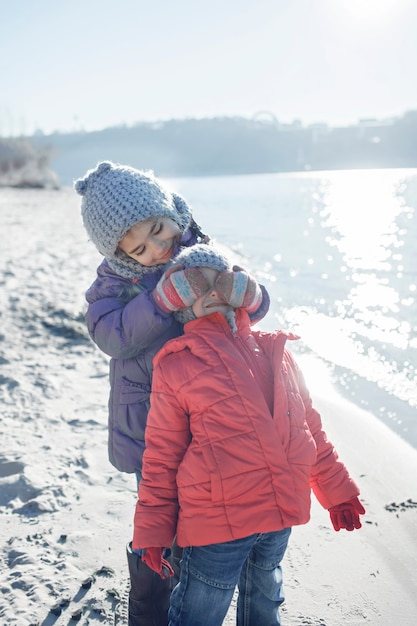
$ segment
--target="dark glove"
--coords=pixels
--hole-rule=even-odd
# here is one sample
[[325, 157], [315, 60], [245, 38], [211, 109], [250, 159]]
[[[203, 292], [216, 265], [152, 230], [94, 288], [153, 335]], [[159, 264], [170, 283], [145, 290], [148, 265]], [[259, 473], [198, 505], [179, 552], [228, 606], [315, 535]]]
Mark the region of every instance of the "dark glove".
[[159, 574], [162, 579], [166, 579], [174, 575], [174, 571], [171, 565], [163, 556], [164, 548], [155, 547], [152, 547], [141, 550], [141, 557], [142, 561], [146, 563], [147, 566], [158, 574]]
[[215, 283], [215, 290], [220, 298], [234, 308], [243, 307], [248, 313], [252, 313], [258, 309], [262, 301], [262, 292], [260, 286], [254, 278], [244, 270], [234, 265], [233, 271], [227, 270], [220, 273]]
[[162, 276], [152, 293], [152, 297], [160, 309], [166, 312], [171, 312], [183, 309], [191, 306], [198, 298], [209, 290], [209, 284], [201, 269], [192, 267], [183, 269], [181, 265], [174, 265], [167, 270]]
[[361, 528], [362, 525], [359, 516], [365, 514], [365, 509], [357, 497], [354, 497], [348, 501], [340, 504], [333, 507], [329, 508], [330, 518], [336, 532], [343, 528], [349, 531]]

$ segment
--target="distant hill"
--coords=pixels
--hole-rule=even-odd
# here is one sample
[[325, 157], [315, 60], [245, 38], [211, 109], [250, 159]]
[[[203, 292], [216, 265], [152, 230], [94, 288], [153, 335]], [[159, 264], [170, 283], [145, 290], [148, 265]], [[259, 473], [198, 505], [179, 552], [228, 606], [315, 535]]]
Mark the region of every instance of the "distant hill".
[[48, 135], [36, 135], [30, 138], [36, 149], [50, 151], [50, 164], [63, 185], [68, 185], [99, 161], [106, 159], [144, 169], [153, 169], [158, 176], [185, 176], [335, 169], [382, 167], [417, 167], [417, 111], [411, 111], [398, 118], [383, 121], [363, 120], [354, 126], [336, 128], [320, 125], [303, 127], [301, 123], [282, 125], [272, 118], [225, 118], [174, 120], [158, 123], [139, 123], [133, 126], [120, 126], [93, 132], [59, 133]]

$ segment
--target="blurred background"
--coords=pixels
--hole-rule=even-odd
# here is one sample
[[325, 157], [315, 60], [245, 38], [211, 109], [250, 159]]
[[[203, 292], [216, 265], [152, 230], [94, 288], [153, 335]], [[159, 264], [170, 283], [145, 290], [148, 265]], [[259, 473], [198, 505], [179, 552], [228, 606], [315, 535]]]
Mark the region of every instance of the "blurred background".
[[[288, 327], [303, 337], [296, 351], [319, 358], [341, 392], [376, 415], [417, 448], [417, 275], [416, 271], [417, 201], [417, 3], [413, 0], [175, 0], [71, 0], [22, 0], [17, 3], [0, 0], [0, 208], [6, 228], [14, 227], [4, 271], [4, 284], [14, 278], [23, 248], [47, 249], [56, 237], [60, 270], [54, 258], [51, 272], [61, 284], [68, 284], [77, 303], [82, 300], [97, 261], [95, 254], [85, 260], [90, 244], [82, 233], [78, 198], [71, 188], [73, 181], [104, 158], [153, 171], [187, 199], [204, 230], [234, 251], [268, 288], [272, 309], [262, 323], [264, 328]], [[26, 323], [28, 309], [39, 310], [39, 320], [45, 318], [43, 281], [39, 283], [39, 301], [22, 306], [22, 325]], [[315, 360], [306, 370], [314, 389], [321, 389], [325, 376]], [[58, 312], [68, 309], [68, 320], [83, 320], [66, 293], [56, 305]], [[34, 290], [33, 255], [26, 297]], [[42, 243], [46, 231], [60, 234]], [[64, 273], [69, 266], [76, 269], [71, 279]], [[26, 243], [15, 247], [21, 235]]]
[[[417, 39], [415, 35], [417, 4], [412, 0], [209, 0], [156, 0], [149, 2], [142, 0], [74, 0], [70, 3], [54, 0], [12, 2], [0, 0], [0, 184], [35, 184], [34, 170], [38, 169], [38, 184], [67, 184], [104, 158], [154, 170], [158, 175], [179, 176], [380, 167], [413, 167], [417, 165]], [[26, 174], [10, 173], [25, 166]], [[46, 175], [49, 165], [56, 177]]]

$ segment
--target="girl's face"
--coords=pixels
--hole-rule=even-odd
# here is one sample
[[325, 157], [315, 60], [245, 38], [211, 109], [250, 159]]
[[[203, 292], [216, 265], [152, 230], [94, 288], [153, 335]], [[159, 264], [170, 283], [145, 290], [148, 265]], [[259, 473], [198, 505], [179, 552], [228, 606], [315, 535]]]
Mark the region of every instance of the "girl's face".
[[153, 217], [145, 221], [140, 222], [132, 226], [130, 229], [119, 243], [119, 249], [142, 265], [147, 267], [156, 265], [165, 264], [172, 258], [175, 247], [181, 235], [180, 229], [176, 223], [172, 219], [164, 217]]
[[210, 286], [208, 291], [197, 299], [192, 306], [195, 317], [199, 318], [212, 313], [219, 312], [225, 315], [233, 308], [220, 299], [215, 290], [214, 287], [215, 282], [220, 272], [212, 268], [202, 267], [201, 270], [204, 274]]

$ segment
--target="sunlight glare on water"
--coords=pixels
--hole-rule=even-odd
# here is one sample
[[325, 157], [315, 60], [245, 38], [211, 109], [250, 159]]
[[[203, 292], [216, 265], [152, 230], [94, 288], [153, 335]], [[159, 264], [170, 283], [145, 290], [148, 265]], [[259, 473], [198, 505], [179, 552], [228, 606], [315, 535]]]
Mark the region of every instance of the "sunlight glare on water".
[[322, 195], [317, 197], [322, 228], [327, 231], [326, 242], [335, 252], [332, 262], [340, 264], [340, 275], [345, 275], [346, 289], [345, 296], [334, 302], [334, 310], [329, 314], [304, 308], [292, 309], [291, 316], [297, 320], [304, 341], [329, 361], [353, 371], [368, 381], [372, 381], [412, 406], [417, 406], [416, 365], [402, 364], [405, 351], [412, 349], [415, 332], [415, 269], [412, 265], [410, 252], [406, 245], [407, 225], [414, 216], [414, 209], [407, 206], [400, 191], [404, 176], [397, 170], [363, 170], [326, 173], [322, 181]]
[[350, 268], [358, 270], [373, 270], [392, 271], [393, 267], [392, 258], [402, 245], [399, 235], [399, 229], [395, 221], [398, 215], [405, 210], [395, 193], [395, 189], [398, 182], [398, 174], [391, 172], [387, 174], [385, 170], [376, 170], [370, 171], [363, 170], [348, 172], [337, 172], [332, 174], [325, 197], [325, 207], [321, 214], [323, 226], [328, 227], [334, 235], [334, 239], [330, 234], [330, 244], [336, 246]]

